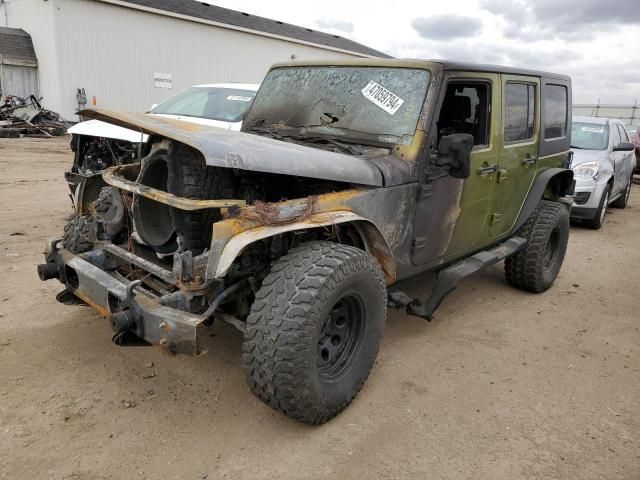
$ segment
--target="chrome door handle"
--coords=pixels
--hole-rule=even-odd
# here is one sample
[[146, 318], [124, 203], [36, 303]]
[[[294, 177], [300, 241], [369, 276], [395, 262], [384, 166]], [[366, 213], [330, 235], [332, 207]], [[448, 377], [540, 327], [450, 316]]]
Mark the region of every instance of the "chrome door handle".
[[527, 156], [522, 160], [522, 164], [526, 166], [535, 164], [536, 162], [537, 164], [538, 157], [536, 156]]
[[497, 171], [499, 166], [495, 165], [487, 165], [489, 166], [484, 166], [479, 168], [476, 172], [480, 175], [483, 175], [493, 173]]

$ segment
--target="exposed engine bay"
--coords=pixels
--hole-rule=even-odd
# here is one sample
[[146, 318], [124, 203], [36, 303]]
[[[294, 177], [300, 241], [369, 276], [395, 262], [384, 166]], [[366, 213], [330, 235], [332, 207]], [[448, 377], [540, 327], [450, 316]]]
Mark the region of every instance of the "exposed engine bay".
[[[90, 139], [77, 145], [78, 171], [83, 174], [82, 194], [84, 209], [77, 221], [82, 223], [65, 231], [62, 247], [76, 254], [91, 251], [95, 245], [108, 243], [106, 249], [111, 256], [122, 260], [114, 271], [126, 281], [137, 280], [171, 307], [200, 315], [209, 309], [217, 297], [231, 286], [240, 285], [235, 291], [215, 307], [241, 320], [247, 315], [255, 293], [273, 260], [283, 256], [291, 248], [305, 241], [316, 239], [339, 239], [343, 243], [360, 245], [359, 235], [350, 227], [321, 227], [277, 235], [254, 242], [237, 257], [223, 279], [205, 279], [212, 238], [212, 225], [222, 219], [243, 215], [237, 207], [184, 210], [156, 199], [164, 192], [177, 197], [198, 200], [226, 199], [239, 205], [253, 205], [256, 211], [247, 220], [265, 224], [284, 224], [305, 219], [311, 213], [315, 196], [354, 188], [349, 183], [237, 169], [207, 166], [199, 152], [181, 143], [166, 139], [152, 142], [145, 157], [137, 162], [135, 146], [107, 139]], [[121, 169], [123, 180], [147, 187], [153, 192], [152, 198], [120, 189], [105, 182], [103, 176], [92, 174], [93, 170], [128, 165]], [[292, 209], [286, 216], [272, 211], [271, 204], [301, 198], [306, 199], [306, 208]], [[109, 153], [112, 163], [100, 159], [105, 152]]]

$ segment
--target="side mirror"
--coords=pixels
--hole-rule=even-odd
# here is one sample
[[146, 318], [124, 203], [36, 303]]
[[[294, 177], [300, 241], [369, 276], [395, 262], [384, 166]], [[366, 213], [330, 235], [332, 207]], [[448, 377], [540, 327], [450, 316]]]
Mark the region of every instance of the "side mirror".
[[470, 175], [470, 155], [474, 142], [474, 136], [464, 133], [456, 133], [450, 135], [442, 136], [438, 144], [438, 152], [436, 160], [436, 165], [447, 170], [450, 176], [460, 179], [468, 178]]
[[633, 143], [627, 142], [621, 142], [616, 146], [614, 146], [613, 151], [633, 151], [635, 147], [634, 147]]

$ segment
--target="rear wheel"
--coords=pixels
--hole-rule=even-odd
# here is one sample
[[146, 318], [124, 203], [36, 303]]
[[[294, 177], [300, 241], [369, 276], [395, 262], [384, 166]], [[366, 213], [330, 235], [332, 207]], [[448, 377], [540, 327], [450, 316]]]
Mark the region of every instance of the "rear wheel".
[[353, 247], [323, 241], [304, 244], [277, 260], [259, 290], [247, 321], [243, 349], [243, 358], [247, 382], [253, 393], [262, 401], [292, 418], [310, 424], [324, 423], [345, 409], [357, 394], [366, 380], [375, 360], [386, 315], [386, 291], [383, 274], [376, 260], [368, 253]]
[[589, 228], [594, 229], [600, 229], [603, 224], [609, 202], [610, 194], [610, 186], [607, 186], [602, 194], [600, 202], [594, 218], [590, 219], [583, 220], [583, 224]]
[[560, 203], [542, 200], [531, 216], [516, 235], [526, 239], [527, 243], [524, 248], [505, 260], [505, 272], [508, 283], [517, 288], [537, 293], [547, 290], [553, 283], [561, 268], [567, 247], [569, 232], [569, 214], [566, 207]]

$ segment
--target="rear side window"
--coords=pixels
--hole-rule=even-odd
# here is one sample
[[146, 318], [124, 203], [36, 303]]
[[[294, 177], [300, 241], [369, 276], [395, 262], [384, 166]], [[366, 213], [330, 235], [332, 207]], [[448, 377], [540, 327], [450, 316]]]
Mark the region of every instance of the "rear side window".
[[505, 87], [505, 98], [504, 139], [505, 143], [529, 140], [534, 137], [535, 125], [535, 85], [519, 83], [508, 82]]
[[545, 139], [549, 139], [565, 137], [567, 132], [567, 90], [566, 86], [552, 84], [548, 84], [545, 88], [544, 109], [544, 119], [545, 117], [544, 133]]

